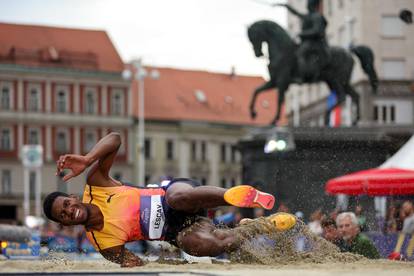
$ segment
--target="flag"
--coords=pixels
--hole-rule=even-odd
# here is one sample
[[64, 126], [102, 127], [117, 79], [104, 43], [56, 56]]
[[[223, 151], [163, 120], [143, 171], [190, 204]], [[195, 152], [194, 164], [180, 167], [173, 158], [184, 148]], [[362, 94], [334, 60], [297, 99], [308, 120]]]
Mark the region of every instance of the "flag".
[[[337, 127], [341, 126], [341, 122], [342, 108], [341, 106], [338, 106], [331, 111], [329, 121], [329, 126], [332, 127]], [[330, 95], [328, 96], [327, 101], [327, 108], [329, 109], [333, 107], [337, 102], [337, 98], [336, 91], [332, 90]]]

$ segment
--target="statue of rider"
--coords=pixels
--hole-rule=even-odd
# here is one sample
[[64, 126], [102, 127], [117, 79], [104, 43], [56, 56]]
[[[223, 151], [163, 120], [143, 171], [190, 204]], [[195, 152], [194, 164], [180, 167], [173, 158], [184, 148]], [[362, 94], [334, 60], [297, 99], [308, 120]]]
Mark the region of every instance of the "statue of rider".
[[308, 0], [307, 3], [308, 14], [302, 14], [288, 4], [275, 4], [275, 6], [282, 6], [287, 8], [289, 12], [300, 18], [302, 25], [301, 31], [299, 35], [301, 42], [297, 51], [299, 73], [302, 77], [303, 81], [312, 82], [317, 81], [319, 78], [321, 70], [329, 63], [330, 56], [326, 39], [325, 31], [327, 26], [327, 22], [324, 16], [319, 12], [320, 4], [320, 0]]

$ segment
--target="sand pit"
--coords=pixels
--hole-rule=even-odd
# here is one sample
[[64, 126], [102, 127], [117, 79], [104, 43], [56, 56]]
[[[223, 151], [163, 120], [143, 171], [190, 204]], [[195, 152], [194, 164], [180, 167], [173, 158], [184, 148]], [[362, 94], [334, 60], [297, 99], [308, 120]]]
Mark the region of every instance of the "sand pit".
[[[230, 254], [230, 261], [215, 260], [211, 263], [194, 263], [190, 264], [178, 259], [149, 260], [145, 266], [133, 268], [121, 268], [117, 265], [103, 259], [93, 260], [74, 259], [65, 254], [51, 253], [45, 260], [0, 260], [0, 274], [9, 273], [24, 273], [41, 275], [46, 273], [53, 275], [72, 273], [80, 275], [190, 275], [225, 275], [248, 276], [278, 276], [301, 275], [299, 276], [350, 275], [355, 276], [414, 275], [414, 262], [402, 262], [383, 260], [369, 260], [359, 255], [347, 253], [340, 253], [337, 247], [323, 239], [310, 233], [309, 229], [302, 223], [297, 224], [294, 228], [286, 232], [280, 232], [268, 231], [273, 227], [265, 219], [259, 219], [254, 222], [243, 225], [238, 233], [243, 241], [238, 250]], [[300, 238], [304, 239], [306, 250], [298, 250], [297, 245], [294, 241]]]
[[63, 261], [59, 262], [49, 261], [15, 261], [8, 260], [4, 261], [0, 261], [0, 274], [24, 272], [29, 273], [45, 273], [62, 272], [66, 273], [83, 272], [87, 272], [91, 274], [100, 272], [109, 273], [114, 276], [118, 273], [138, 274], [167, 275], [171, 274], [178, 275], [231, 275], [250, 276], [254, 275], [267, 276], [279, 276], [301, 275], [299, 276], [328, 275], [377, 276], [387, 275], [400, 276], [413, 275], [414, 271], [414, 263], [389, 261], [385, 260], [372, 261], [366, 260], [349, 263], [334, 262], [319, 264], [313, 264], [301, 262], [277, 265], [268, 265], [226, 264], [194, 264], [174, 265], [150, 263], [142, 267], [132, 268], [120, 268], [119, 266], [103, 260], [95, 261]]

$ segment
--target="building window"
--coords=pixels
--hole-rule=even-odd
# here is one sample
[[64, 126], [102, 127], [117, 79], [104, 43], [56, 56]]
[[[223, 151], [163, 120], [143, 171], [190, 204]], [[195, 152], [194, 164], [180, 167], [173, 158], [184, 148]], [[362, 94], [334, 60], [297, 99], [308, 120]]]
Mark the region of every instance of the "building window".
[[114, 91], [111, 101], [111, 114], [114, 115], [122, 115], [123, 107], [122, 102], [123, 104], [123, 96], [122, 91], [116, 90], [118, 91]]
[[1, 130], [1, 150], [5, 151], [9, 151], [12, 150], [11, 143], [11, 133], [10, 129], [6, 128], [5, 128]]
[[232, 145], [231, 148], [231, 162], [234, 163], [237, 161], [237, 150], [236, 146]]
[[39, 142], [40, 139], [39, 138], [39, 131], [36, 129], [29, 129], [28, 136], [28, 144], [33, 145], [41, 144]]
[[174, 144], [172, 140], [167, 140], [166, 145], [166, 156], [167, 160], [173, 160], [174, 158]]
[[404, 35], [404, 27], [402, 21], [398, 16], [390, 15], [383, 15], [381, 19], [381, 25], [382, 35], [386, 37], [403, 37]]
[[226, 188], [227, 187], [226, 180], [227, 179], [223, 178], [221, 180], [221, 186], [222, 188]]
[[1, 91], [1, 109], [4, 110], [9, 110], [11, 106], [10, 102], [11, 100], [10, 90], [8, 86], [2, 86]]
[[196, 141], [192, 141], [191, 144], [191, 159], [192, 161], [196, 161], [197, 159], [197, 145]]
[[29, 101], [28, 108], [29, 106], [29, 111], [39, 111], [40, 109], [40, 94], [38, 89], [34, 88], [31, 88], [29, 92]]
[[328, 16], [332, 16], [332, 0], [327, 0], [326, 2], [327, 8], [327, 12]]
[[207, 146], [205, 141], [202, 141], [201, 144], [201, 159], [202, 161], [206, 161], [206, 148]]
[[56, 104], [56, 111], [60, 113], [66, 113], [67, 111], [67, 94], [65, 91], [61, 90], [57, 93]]
[[64, 153], [68, 152], [68, 143], [67, 136], [66, 132], [62, 131], [60, 131], [57, 133], [56, 140], [56, 151], [59, 153]]
[[399, 80], [405, 79], [406, 77], [406, 64], [405, 60], [401, 59], [402, 60], [383, 60], [382, 64], [383, 76], [384, 79]]
[[226, 154], [226, 144], [221, 144], [221, 162], [226, 162], [227, 159]]
[[34, 199], [35, 198], [36, 190], [36, 172], [32, 171], [29, 174], [29, 191], [30, 199]]
[[390, 120], [391, 122], [395, 122], [395, 107], [396, 106], [392, 105], [390, 107]]
[[396, 121], [396, 108], [394, 104], [381, 104], [377, 105], [374, 105], [374, 121], [380, 123], [395, 123]]
[[2, 173], [1, 184], [2, 182], [2, 194], [5, 195], [11, 194], [11, 182], [12, 184], [11, 177], [11, 171], [9, 170], [3, 170]]
[[87, 131], [85, 134], [84, 147], [84, 152], [88, 152], [93, 148], [97, 141], [96, 133], [91, 131]]
[[338, 31], [338, 44], [342, 46], [346, 46], [345, 35], [345, 27], [343, 26], [341, 26]]
[[85, 104], [84, 109], [85, 107], [85, 113], [88, 114], [94, 114], [96, 113], [95, 106], [96, 101], [95, 97], [96, 93], [94, 91], [90, 90], [88, 90], [85, 95]]
[[145, 159], [147, 160], [151, 159], [151, 140], [147, 138], [146, 138], [144, 143], [144, 147]]
[[60, 177], [57, 177], [57, 191], [61, 192], [66, 193], [68, 192], [67, 183], [63, 181], [64, 180]]

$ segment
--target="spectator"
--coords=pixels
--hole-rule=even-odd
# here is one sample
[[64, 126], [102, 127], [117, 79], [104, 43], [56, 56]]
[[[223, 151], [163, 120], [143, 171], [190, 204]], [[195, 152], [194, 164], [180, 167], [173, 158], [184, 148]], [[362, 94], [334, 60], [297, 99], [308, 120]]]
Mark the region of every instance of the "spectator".
[[384, 232], [385, 234], [396, 233], [397, 231], [397, 225], [398, 227], [397, 219], [399, 215], [399, 213], [395, 204], [391, 203], [388, 208], [387, 211], [386, 218], [384, 226]]
[[332, 218], [324, 218], [321, 223], [322, 231], [323, 229], [322, 235], [325, 239], [339, 247], [343, 246], [342, 245], [343, 240], [341, 238], [337, 228], [336, 223]]
[[338, 215], [336, 220], [336, 224], [340, 235], [343, 240], [343, 242], [340, 247], [341, 251], [345, 252], [349, 252], [359, 254], [371, 259], [375, 259], [380, 258], [379, 253], [370, 239], [364, 235], [360, 233], [360, 231], [357, 218], [353, 212], [345, 212]]
[[369, 231], [366, 218], [364, 214], [363, 213], [363, 208], [362, 206], [358, 204], [355, 208], [355, 214], [358, 220], [358, 222], [360, 229], [361, 232], [365, 232]]
[[288, 206], [283, 202], [281, 202], [277, 210], [277, 212], [281, 212], [290, 213], [290, 210]]
[[311, 232], [312, 232], [317, 235], [321, 235], [322, 233], [321, 221], [323, 217], [323, 213], [322, 213], [321, 209], [318, 209], [312, 213], [310, 217], [310, 221], [308, 225]]
[[406, 234], [414, 234], [414, 208], [413, 203], [409, 201], [405, 201], [402, 206], [401, 210], [404, 216], [404, 218], [402, 232]]

